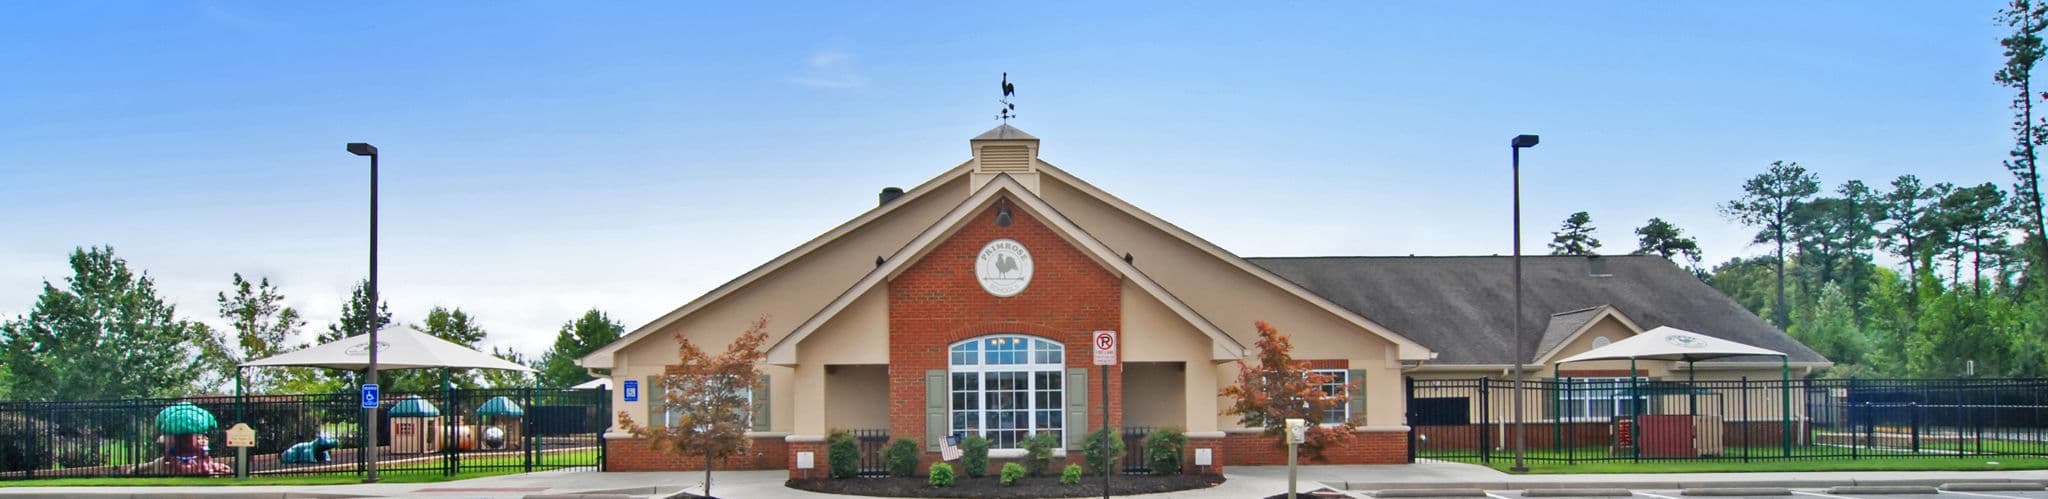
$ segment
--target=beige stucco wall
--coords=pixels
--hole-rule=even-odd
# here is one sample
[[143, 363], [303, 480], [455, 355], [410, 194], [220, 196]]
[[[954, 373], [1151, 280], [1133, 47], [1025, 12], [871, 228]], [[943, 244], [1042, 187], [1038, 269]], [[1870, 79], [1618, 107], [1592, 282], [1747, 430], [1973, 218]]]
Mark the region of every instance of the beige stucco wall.
[[[889, 429], [889, 397], [887, 365], [844, 365], [830, 367], [823, 382], [826, 399], [822, 408], [804, 411], [823, 414], [823, 428], [828, 429]], [[809, 431], [799, 426], [798, 434], [815, 435]]]
[[1187, 423], [1186, 397], [1184, 377], [1185, 363], [1126, 363], [1123, 374], [1124, 388], [1123, 392], [1124, 424], [1136, 426], [1169, 427], [1185, 427]]
[[[874, 258], [892, 254], [968, 196], [964, 174], [915, 199], [899, 201], [909, 203], [831, 242], [736, 291], [619, 350], [614, 357], [614, 386], [625, 379], [644, 379], [674, 361], [677, 345], [672, 336], [681, 331], [704, 349], [719, 352], [756, 319], [769, 317], [769, 345], [779, 340], [874, 268]], [[796, 370], [785, 367], [768, 367], [763, 370], [771, 376], [774, 407], [794, 407]], [[790, 431], [795, 425], [795, 411], [773, 410], [772, 431]], [[617, 410], [644, 415], [645, 402], [624, 402], [622, 392], [615, 389], [613, 403]], [[816, 374], [804, 373], [807, 379], [822, 379]]]

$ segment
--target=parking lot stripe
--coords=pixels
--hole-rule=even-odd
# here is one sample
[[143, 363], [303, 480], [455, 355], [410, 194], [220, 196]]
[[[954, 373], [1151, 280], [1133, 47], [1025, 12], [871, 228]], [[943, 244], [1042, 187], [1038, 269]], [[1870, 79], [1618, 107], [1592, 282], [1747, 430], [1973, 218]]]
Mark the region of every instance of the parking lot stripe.
[[1792, 493], [1797, 494], [1838, 499], [1857, 499], [1850, 497], [1822, 493], [1812, 492], [1793, 490]]
[[2017, 496], [1997, 495], [1971, 492], [1949, 491], [1944, 490], [1938, 492], [1942, 494], [1953, 494], [1971, 496], [1984, 497], [2002, 499], [2028, 499], [2023, 497]]
[[1678, 498], [1662, 495], [1657, 494], [1653, 494], [1646, 492], [1636, 491], [1632, 491], [1633, 493], [1642, 495], [1650, 497], [1654, 499], [1678, 499]]
[[1489, 491], [1484, 493], [1492, 499], [1513, 499], [1506, 496], [1500, 495]]

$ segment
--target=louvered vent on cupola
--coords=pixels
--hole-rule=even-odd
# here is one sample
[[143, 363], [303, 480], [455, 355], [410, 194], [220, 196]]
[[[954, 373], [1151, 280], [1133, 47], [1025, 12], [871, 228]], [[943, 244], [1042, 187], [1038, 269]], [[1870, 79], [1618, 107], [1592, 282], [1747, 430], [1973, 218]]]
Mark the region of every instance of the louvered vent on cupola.
[[1009, 175], [1031, 190], [1036, 191], [1038, 184], [1036, 162], [1039, 150], [1040, 139], [1006, 124], [990, 130], [970, 140], [970, 146], [974, 157], [973, 174], [973, 188], [977, 189], [998, 175]]

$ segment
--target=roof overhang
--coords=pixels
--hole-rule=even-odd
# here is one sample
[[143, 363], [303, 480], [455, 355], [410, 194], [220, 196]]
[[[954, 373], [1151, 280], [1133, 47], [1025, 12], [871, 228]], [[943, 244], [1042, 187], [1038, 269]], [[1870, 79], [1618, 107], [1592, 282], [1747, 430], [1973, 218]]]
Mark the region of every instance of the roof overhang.
[[959, 230], [964, 223], [1002, 198], [1014, 199], [1017, 207], [1041, 221], [1056, 234], [1106, 270], [1145, 291], [1211, 340], [1212, 360], [1227, 360], [1243, 357], [1245, 347], [1107, 247], [1009, 175], [1003, 174], [997, 176], [916, 237], [834, 300], [768, 349], [766, 362], [781, 365], [793, 365], [799, 362], [797, 352], [799, 344], [870, 290], [898, 276], [927, 253]]
[[1613, 318], [1625, 326], [1632, 335], [1641, 334], [1644, 330], [1623, 314], [1610, 305], [1601, 305], [1599, 311], [1590, 319], [1580, 326], [1572, 333], [1538, 356], [1533, 363], [1537, 365], [1543, 365], [1549, 363], [1553, 357], [1561, 353], [1570, 345], [1605, 318]]
[[783, 254], [638, 328], [624, 336], [576, 360], [577, 365], [585, 368], [606, 369], [614, 367], [614, 355], [620, 350], [644, 338], [790, 264], [894, 211], [936, 191], [940, 187], [971, 172], [971, 160], [962, 163], [944, 173], [909, 190], [895, 200], [872, 209]]

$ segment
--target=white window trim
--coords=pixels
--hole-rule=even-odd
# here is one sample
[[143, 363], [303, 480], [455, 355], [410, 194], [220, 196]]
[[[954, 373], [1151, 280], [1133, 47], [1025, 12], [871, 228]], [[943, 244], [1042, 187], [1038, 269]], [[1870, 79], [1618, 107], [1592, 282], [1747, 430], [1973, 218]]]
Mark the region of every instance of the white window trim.
[[[952, 375], [956, 373], [975, 373], [978, 377], [991, 372], [1026, 372], [1025, 400], [1029, 407], [1025, 411], [1025, 430], [1027, 437], [1044, 431], [1056, 431], [1059, 437], [1056, 452], [1064, 455], [1067, 425], [1066, 416], [1065, 345], [1055, 340], [1033, 336], [1007, 333], [999, 333], [975, 337], [950, 344], [946, 349], [947, 367], [946, 389], [947, 397], [946, 417], [947, 435], [965, 432], [953, 427], [955, 409], [952, 405], [953, 394]], [[979, 344], [992, 338], [1011, 338], [1025, 340], [1027, 347], [1023, 352], [1025, 362], [1020, 364], [990, 364], [988, 360], [989, 350]], [[1060, 377], [1062, 386], [1054, 391], [1059, 394], [1061, 401], [1060, 408], [1037, 408], [1035, 395], [1041, 390], [1037, 385], [1036, 373], [1054, 373]], [[986, 401], [986, 377], [981, 377], [979, 387], [973, 392], [983, 399], [973, 411], [978, 424], [975, 431], [986, 438], [986, 433], [991, 430], [987, 424], [988, 409]], [[1057, 431], [1037, 428], [1036, 413], [1048, 410], [1061, 411], [1061, 426]], [[953, 364], [954, 348], [968, 344], [976, 344], [977, 363], [970, 365]], [[1045, 342], [1059, 349], [1058, 363], [1040, 363], [1037, 358], [1036, 342]], [[991, 441], [990, 453], [993, 458], [1000, 453], [1017, 452], [1017, 457], [1023, 457], [1022, 447], [994, 447]]]
[[[1647, 406], [1650, 400], [1650, 395], [1638, 393], [1632, 398], [1629, 393], [1631, 378], [1638, 387], [1651, 381], [1646, 377], [1563, 377], [1565, 388], [1559, 396], [1559, 414], [1553, 414], [1551, 419], [1566, 421], [1603, 421], [1628, 415], [1620, 412], [1623, 401], [1634, 399], [1632, 403]], [[1591, 404], [1598, 401], [1608, 401], [1608, 414], [1594, 414], [1591, 410]], [[1606, 396], [1593, 396], [1590, 392], [1605, 391], [1611, 394]], [[1646, 413], [1648, 408], [1643, 407]]]
[[[1314, 374], [1330, 375], [1334, 377], [1333, 383], [1339, 384], [1343, 389], [1344, 394], [1348, 395], [1350, 385], [1348, 369], [1313, 369], [1307, 372]], [[1343, 412], [1343, 418], [1337, 423], [1319, 422], [1319, 426], [1330, 427], [1338, 427], [1343, 426], [1351, 420], [1350, 407], [1351, 405], [1348, 400], [1340, 405], [1339, 409]]]

